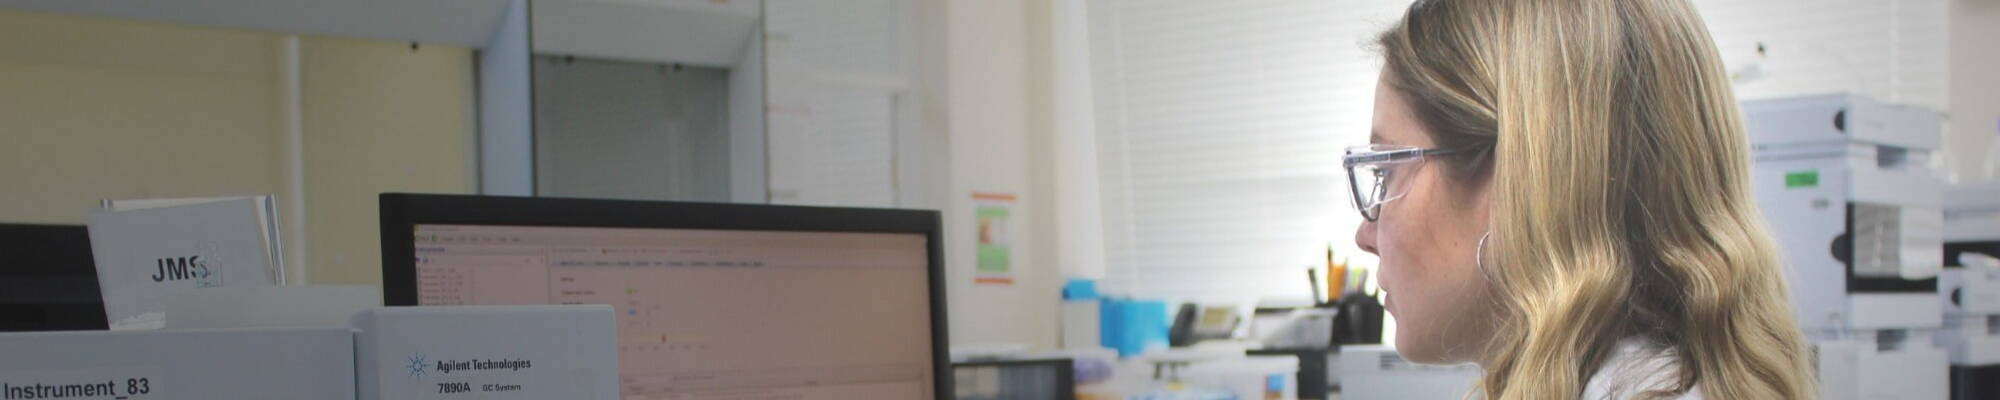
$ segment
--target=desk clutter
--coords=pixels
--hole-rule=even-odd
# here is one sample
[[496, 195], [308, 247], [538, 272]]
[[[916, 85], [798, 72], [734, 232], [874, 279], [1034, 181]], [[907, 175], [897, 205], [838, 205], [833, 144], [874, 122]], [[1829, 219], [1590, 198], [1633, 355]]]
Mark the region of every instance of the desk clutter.
[[0, 357], [0, 396], [9, 399], [617, 399], [941, 399], [951, 394], [942, 291], [940, 217], [936, 211], [443, 195], [385, 194], [380, 197], [382, 286], [305, 285], [288, 275], [271, 196], [107, 201], [89, 215], [89, 226], [0, 225], [0, 246], [33, 255], [34, 268], [0, 269], [0, 288], [33, 288], [0, 293]]
[[[1001, 354], [1014, 357], [1065, 357], [1074, 359], [1078, 399], [1330, 399], [1342, 386], [1340, 378], [1346, 365], [1340, 362], [1344, 348], [1381, 348], [1384, 311], [1367, 282], [1371, 270], [1350, 267], [1329, 249], [1324, 282], [1315, 268], [1305, 269], [1311, 298], [1264, 298], [1254, 304], [1138, 298], [1099, 293], [1096, 280], [1072, 279], [1062, 287], [1062, 334], [1064, 351], [1046, 354]], [[1442, 379], [1459, 379], [1456, 373]]]
[[0, 362], [0, 381], [14, 398], [261, 398], [392, 399], [441, 398], [685, 399], [738, 397], [936, 399], [1325, 399], [1336, 386], [1342, 344], [1380, 342], [1381, 310], [1350, 270], [1328, 275], [1329, 299], [1251, 303], [1182, 302], [1101, 295], [1092, 280], [1073, 280], [1063, 289], [1064, 350], [1030, 354], [1023, 347], [970, 351], [948, 359], [941, 302], [939, 218], [936, 212], [598, 200], [387, 194], [381, 197], [383, 286], [304, 285], [287, 277], [273, 200], [267, 196], [105, 202], [86, 227], [20, 226], [59, 273], [36, 272], [43, 282], [83, 282], [19, 297], [53, 316], [78, 307], [99, 310], [94, 325], [23, 319], [7, 329], [69, 331], [0, 334], [0, 352], [31, 355]]

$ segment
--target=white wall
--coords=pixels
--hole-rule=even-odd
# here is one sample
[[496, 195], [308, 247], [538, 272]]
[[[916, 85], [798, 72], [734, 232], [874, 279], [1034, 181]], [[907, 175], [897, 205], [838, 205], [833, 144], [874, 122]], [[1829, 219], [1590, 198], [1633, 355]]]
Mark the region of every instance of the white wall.
[[490, 195], [528, 196], [534, 194], [533, 174], [532, 75], [527, 0], [510, 0], [485, 49], [478, 53], [479, 158], [479, 193]]
[[904, 35], [911, 6], [904, 0], [858, 0], [835, 2], [800, 0], [771, 0], [765, 6], [767, 89], [767, 147], [769, 196], [772, 203], [787, 204], [880, 207], [908, 206], [900, 203], [899, 136], [912, 128], [906, 101], [912, 92], [910, 66], [906, 64], [912, 38]]
[[[1046, 1], [1013, 2], [1009, 1], [957, 0], [944, 4], [943, 58], [950, 180], [944, 214], [952, 340], [954, 345], [1017, 343], [1042, 348], [1056, 347], [1059, 273], [1052, 261], [1052, 210], [1048, 198], [1052, 172], [1045, 169], [1051, 141], [1047, 129], [1048, 97], [1033, 98], [1038, 76], [1045, 78], [1047, 71], [1036, 72], [1035, 62], [1047, 63], [1048, 43], [1032, 40], [1047, 32], [1030, 33], [1030, 29], [1047, 29]], [[1012, 212], [1014, 284], [1006, 286], [974, 285], [972, 274], [975, 264], [973, 202], [970, 195], [973, 191], [1011, 193], [1020, 198]]]
[[[2000, 163], [1988, 157], [1987, 150], [2000, 136], [2000, 1], [1986, 0], [1952, 0], [1950, 15], [1950, 31], [1953, 38], [1949, 53], [1950, 111], [1945, 142], [1954, 162], [1953, 167], [1961, 179], [1978, 179], [1984, 176], [1985, 163]], [[2000, 180], [2000, 175], [1987, 178]]]
[[[767, 2], [767, 43], [770, 199], [774, 203], [874, 206], [940, 210], [943, 220], [949, 326], [953, 345], [1016, 344], [1055, 348], [1058, 270], [1051, 256], [1054, 238], [1050, 120], [1047, 0], [1009, 1], [880, 0], [841, 2], [798, 0]], [[1014, 284], [1001, 286], [974, 285], [972, 272], [976, 264], [971, 192], [1008, 192], [1021, 198], [1012, 214]], [[889, 94], [892, 132], [838, 140], [839, 146], [887, 145], [854, 150], [832, 149], [805, 141], [816, 136], [855, 136], [854, 128], [826, 132], [827, 123], [852, 123], [881, 116], [882, 107], [848, 108], [839, 103], [880, 100], [875, 94]], [[832, 188], [861, 189], [866, 193], [831, 193]], [[861, 173], [833, 173], [837, 167]]]
[[902, 32], [912, 39], [909, 50], [903, 55], [911, 80], [910, 94], [901, 100], [898, 109], [904, 128], [897, 133], [897, 204], [904, 208], [941, 209], [949, 202], [950, 167], [944, 160], [949, 156], [948, 118], [946, 96], [948, 69], [945, 62], [947, 21], [945, 17], [946, 2], [926, 0], [900, 0], [906, 12]]
[[1106, 274], [1100, 171], [1095, 129], [1097, 125], [1090, 48], [1088, 8], [1083, 1], [1053, 1], [1048, 6], [1048, 17], [1049, 71], [1048, 75], [1050, 116], [1048, 129], [1053, 137], [1052, 170], [1055, 223], [1056, 262], [1064, 278], [1104, 279]]
[[729, 140], [730, 202], [763, 203], [768, 201], [766, 178], [767, 160], [765, 105], [766, 72], [764, 66], [763, 30], [754, 30], [745, 46], [736, 67], [730, 70], [728, 80]]

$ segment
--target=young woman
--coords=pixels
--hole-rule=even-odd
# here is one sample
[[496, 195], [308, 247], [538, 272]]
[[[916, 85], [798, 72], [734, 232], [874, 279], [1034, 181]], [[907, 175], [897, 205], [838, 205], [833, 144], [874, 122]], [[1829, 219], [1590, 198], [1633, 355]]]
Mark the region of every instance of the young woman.
[[1350, 149], [1344, 158], [1365, 223], [1356, 234], [1359, 246], [1379, 256], [1387, 309], [1397, 320], [1396, 348], [1408, 360], [1427, 363], [1477, 363], [1484, 372], [1474, 394], [1489, 399], [1667, 398], [1792, 399], [1813, 397], [1807, 349], [1792, 317], [1776, 252], [1750, 197], [1747, 143], [1728, 80], [1704, 25], [1687, 0], [1419, 0], [1378, 40], [1386, 60], [1376, 95], [1371, 144]]

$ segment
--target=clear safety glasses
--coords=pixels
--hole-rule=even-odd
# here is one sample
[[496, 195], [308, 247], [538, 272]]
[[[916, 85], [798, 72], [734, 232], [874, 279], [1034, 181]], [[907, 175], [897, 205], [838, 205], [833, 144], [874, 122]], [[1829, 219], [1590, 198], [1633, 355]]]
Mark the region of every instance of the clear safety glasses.
[[1353, 205], [1369, 221], [1375, 221], [1379, 218], [1382, 205], [1406, 195], [1410, 188], [1407, 179], [1401, 180], [1392, 179], [1399, 173], [1411, 173], [1428, 157], [1449, 154], [1456, 149], [1428, 149], [1411, 146], [1378, 144], [1347, 147], [1342, 163], [1348, 174]]

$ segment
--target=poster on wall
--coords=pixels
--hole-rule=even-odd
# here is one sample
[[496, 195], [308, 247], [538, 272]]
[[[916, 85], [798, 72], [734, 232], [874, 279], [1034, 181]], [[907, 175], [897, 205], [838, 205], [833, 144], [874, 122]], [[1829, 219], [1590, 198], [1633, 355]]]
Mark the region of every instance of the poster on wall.
[[974, 207], [977, 244], [976, 250], [977, 262], [974, 277], [976, 285], [1014, 285], [1015, 279], [1011, 261], [1011, 228], [1010, 223], [1012, 210], [1016, 201], [1016, 196], [1008, 193], [972, 192]]

